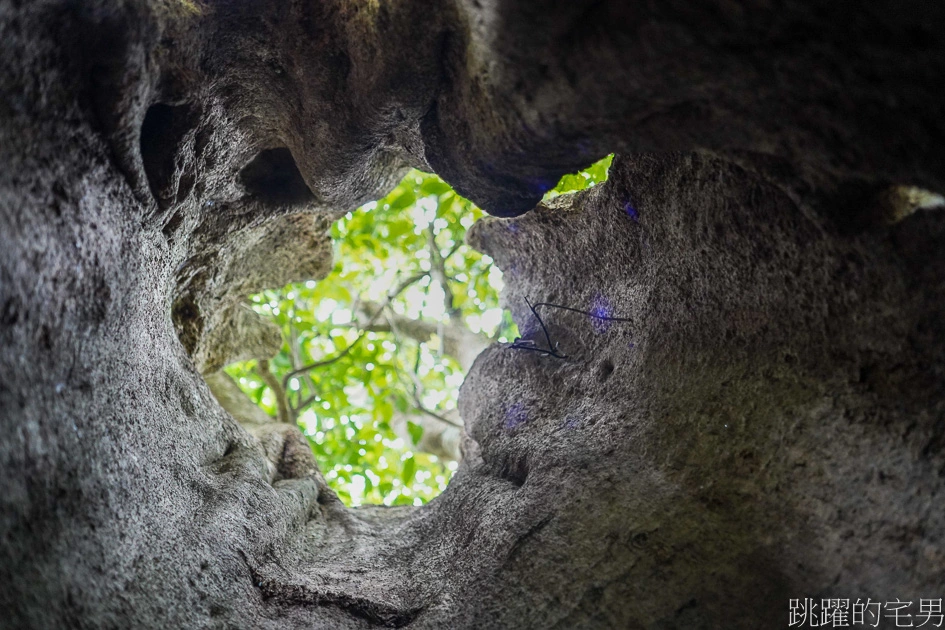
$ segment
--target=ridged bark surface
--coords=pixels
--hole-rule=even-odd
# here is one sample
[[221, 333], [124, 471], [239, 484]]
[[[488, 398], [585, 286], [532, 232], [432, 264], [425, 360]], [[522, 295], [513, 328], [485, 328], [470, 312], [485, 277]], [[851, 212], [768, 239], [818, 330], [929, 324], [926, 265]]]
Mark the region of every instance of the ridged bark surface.
[[[935, 207], [945, 187], [945, 115], [941, 93], [945, 5], [931, 2], [581, 2], [478, 0], [447, 2], [10, 2], [0, 2], [0, 625], [13, 628], [772, 628], [786, 625], [789, 597], [935, 598], [945, 581], [945, 212]], [[384, 193], [410, 165], [434, 171], [499, 218], [481, 221], [468, 238], [500, 264], [508, 284], [504, 298], [524, 335], [542, 348], [546, 338], [524, 302], [548, 302], [628, 320], [609, 321], [551, 307], [538, 310], [562, 358], [494, 345], [479, 355], [461, 391], [466, 459], [443, 495], [422, 508], [345, 508], [327, 487], [298, 429], [273, 424], [249, 434], [215, 401], [202, 377], [242, 352], [264, 352], [275, 341], [235, 306], [249, 292], [322, 275], [331, 266], [327, 227], [341, 214]], [[561, 174], [586, 166], [609, 152], [619, 153], [605, 185], [535, 207]]]

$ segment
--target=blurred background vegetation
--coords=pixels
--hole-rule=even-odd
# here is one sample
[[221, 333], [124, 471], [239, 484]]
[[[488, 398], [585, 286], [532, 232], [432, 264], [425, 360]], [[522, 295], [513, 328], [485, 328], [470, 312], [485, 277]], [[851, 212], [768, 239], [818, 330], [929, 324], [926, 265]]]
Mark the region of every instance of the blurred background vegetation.
[[[433, 175], [412, 171], [386, 197], [351, 212], [331, 227], [335, 251], [335, 267], [325, 279], [293, 285], [251, 296], [252, 308], [281, 327], [284, 344], [273, 360], [236, 363], [225, 368], [243, 391], [271, 417], [300, 424], [328, 481], [346, 504], [423, 504], [444, 490], [460, 458], [460, 419], [456, 410], [457, 393], [466, 372], [479, 352], [493, 342], [513, 341], [518, 331], [499, 303], [503, 275], [490, 258], [463, 244], [466, 230], [485, 213]], [[583, 171], [565, 177], [545, 198], [590, 187], [606, 178], [612, 155]]]

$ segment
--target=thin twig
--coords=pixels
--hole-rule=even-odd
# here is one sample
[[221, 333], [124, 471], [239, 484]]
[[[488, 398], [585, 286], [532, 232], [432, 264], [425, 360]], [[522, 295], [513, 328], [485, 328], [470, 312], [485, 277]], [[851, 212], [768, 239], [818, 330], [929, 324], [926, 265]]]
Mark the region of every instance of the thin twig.
[[437, 420], [455, 428], [462, 429], [463, 425], [455, 422], [426, 408], [416, 400], [415, 404], [416, 408], [421, 412]]
[[531, 308], [536, 309], [541, 306], [546, 306], [583, 314], [600, 320], [613, 321], [631, 322], [634, 321], [628, 318], [623, 318], [597, 315], [591, 312], [586, 311], [565, 306], [552, 303], [537, 303]]
[[296, 413], [300, 412], [300, 411], [317, 400], [318, 396], [317, 394], [313, 394], [302, 400], [299, 404], [295, 409]]
[[567, 355], [560, 354], [553, 350], [545, 349], [535, 346], [533, 341], [518, 339], [508, 346], [508, 349], [513, 349], [531, 351], [561, 359], [567, 358]]
[[447, 260], [458, 251], [460, 247], [464, 244], [462, 240], [458, 240], [446, 255], [441, 258], [445, 261]]
[[558, 354], [556, 345], [552, 343], [550, 335], [543, 321], [537, 312], [536, 308], [530, 302], [526, 296], [525, 301], [530, 310], [541, 326], [548, 348], [544, 349], [537, 346], [533, 340], [516, 339], [509, 347], [511, 349], [518, 349], [532, 351], [560, 358], [567, 358], [567, 355]]
[[[445, 258], [441, 256], [439, 248], [436, 242], [432, 224], [428, 228], [428, 248], [431, 258], [431, 277], [437, 281], [443, 292], [443, 301], [445, 310], [451, 321], [455, 322], [459, 317], [459, 312], [454, 307], [455, 297], [449, 284], [445, 266]], [[441, 342], [441, 354], [442, 352], [442, 340]]]
[[533, 314], [534, 314], [542, 328], [548, 347], [552, 348], [553, 346], [550, 335], [543, 321], [538, 314], [535, 306], [530, 303], [527, 297], [525, 297], [526, 304], [527, 304]]
[[[413, 403], [414, 407], [419, 411], [437, 420], [454, 427], [461, 429], [463, 425], [457, 423], [425, 407], [420, 399], [418, 390], [420, 385], [418, 376], [415, 373], [410, 375], [414, 385], [412, 393]], [[402, 374], [403, 370], [399, 369], [395, 364], [395, 372], [402, 385], [405, 389], [409, 389], [403, 379]], [[418, 349], [418, 357], [419, 355], [419, 347]]]
[[[419, 389], [422, 385], [417, 373], [420, 363], [421, 351], [420, 344], [418, 341], [417, 348], [417, 357], [413, 371], [409, 374], [413, 384], [412, 391], [412, 396], [415, 408], [419, 411], [435, 419], [457, 428], [462, 428], [462, 425], [456, 423], [426, 408], [422, 403], [419, 396]], [[410, 391], [402, 376], [404, 371], [397, 365], [396, 358], [392, 366], [397, 377], [404, 389]], [[391, 318], [387, 316], [390, 325], [397, 345], [401, 345], [398, 331]]]
[[530, 310], [537, 320], [541, 327], [547, 343], [548, 349], [538, 347], [533, 340], [527, 340], [518, 338], [507, 348], [537, 352], [558, 358], [567, 358], [567, 355], [557, 353], [557, 344], [552, 342], [551, 337], [547, 328], [542, 319], [537, 312], [537, 307], [547, 306], [563, 310], [579, 313], [601, 320], [609, 321], [632, 322], [629, 318], [614, 317], [599, 315], [587, 311], [552, 303], [543, 302], [532, 305], [526, 296], [524, 299]]
[[[309, 371], [335, 362], [347, 356], [361, 340], [365, 336], [368, 331], [362, 329], [362, 331], [356, 339], [343, 350], [329, 359], [318, 361], [294, 370], [290, 372], [283, 377], [283, 386], [285, 387], [289, 380], [293, 377]], [[391, 303], [394, 298], [410, 286], [425, 277], [429, 275], [429, 272], [424, 272], [409, 278], [400, 284], [393, 292], [389, 293], [386, 300], [370, 318], [366, 323], [365, 327], [371, 326], [383, 311], [385, 307]]]

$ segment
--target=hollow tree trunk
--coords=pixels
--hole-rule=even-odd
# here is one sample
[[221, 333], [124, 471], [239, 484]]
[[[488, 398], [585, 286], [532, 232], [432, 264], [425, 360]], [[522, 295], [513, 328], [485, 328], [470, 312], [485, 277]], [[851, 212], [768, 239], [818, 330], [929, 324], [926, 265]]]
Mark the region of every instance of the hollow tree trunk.
[[[926, 2], [788, 3], [752, 6], [708, 0], [681, 3], [456, 1], [251, 3], [89, 2], [0, 3], [0, 503], [0, 610], [8, 627], [471, 628], [752, 628], [785, 626], [789, 597], [938, 598], [945, 580], [945, 395], [945, 213], [936, 208], [945, 185], [945, 134], [941, 101], [943, 4]], [[614, 322], [546, 306], [539, 311], [559, 356], [492, 345], [478, 358], [462, 389], [460, 407], [469, 442], [462, 466], [443, 495], [424, 508], [345, 508], [327, 487], [296, 429], [284, 424], [250, 435], [213, 398], [199, 373], [226, 359], [245, 320], [235, 306], [249, 292], [325, 272], [331, 251], [323, 232], [335, 217], [389, 189], [408, 165], [435, 170], [494, 215], [513, 216], [531, 209], [559, 176], [618, 151], [608, 183], [509, 220], [483, 220], [469, 239], [499, 262], [509, 286], [504, 297], [526, 338], [546, 342], [523, 298], [618, 316]]]

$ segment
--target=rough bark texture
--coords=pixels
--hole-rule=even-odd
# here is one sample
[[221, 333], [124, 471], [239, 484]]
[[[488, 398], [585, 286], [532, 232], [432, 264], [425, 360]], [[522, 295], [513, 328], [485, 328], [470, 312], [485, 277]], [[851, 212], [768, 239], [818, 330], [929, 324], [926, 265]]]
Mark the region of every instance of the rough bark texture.
[[[0, 2], [0, 507], [0, 612], [7, 627], [472, 628], [752, 628], [785, 626], [788, 597], [941, 598], [945, 575], [945, 391], [945, 213], [935, 208], [945, 187], [945, 117], [940, 92], [945, 69], [945, 4], [929, 2], [581, 2], [478, 0], [447, 2], [10, 2]], [[482, 221], [470, 239], [499, 262], [509, 285], [505, 299], [527, 338], [545, 341], [523, 297], [631, 319], [609, 322], [549, 307], [539, 310], [563, 359], [494, 345], [478, 358], [461, 393], [466, 459], [444, 495], [423, 508], [345, 508], [326, 486], [302, 437], [290, 425], [266, 424], [249, 434], [215, 401], [201, 375], [240, 355], [240, 329], [258, 330], [234, 311], [247, 292], [325, 272], [329, 249], [323, 232], [333, 218], [390, 188], [407, 166], [430, 167], [495, 215], [516, 215], [532, 208], [558, 177], [614, 150], [620, 153], [607, 184], [513, 219]], [[251, 352], [272, 346], [260, 332]]]

